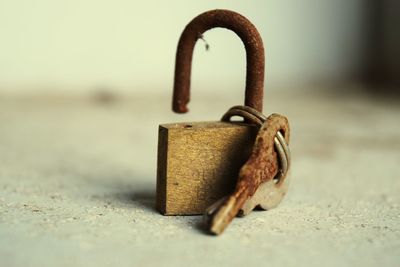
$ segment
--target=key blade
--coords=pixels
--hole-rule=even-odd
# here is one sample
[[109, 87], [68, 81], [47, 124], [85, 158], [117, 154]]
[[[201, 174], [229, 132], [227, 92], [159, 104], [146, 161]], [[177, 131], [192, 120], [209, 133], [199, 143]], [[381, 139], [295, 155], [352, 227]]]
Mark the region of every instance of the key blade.
[[238, 203], [237, 198], [233, 196], [229, 196], [221, 199], [209, 207], [206, 211], [204, 216], [207, 227], [209, 232], [213, 234], [218, 235], [222, 233], [238, 213], [242, 205]]
[[207, 225], [208, 223], [208, 230], [213, 234], [217, 235], [221, 234], [233, 219], [236, 215], [232, 209], [234, 206], [235, 200], [231, 197], [227, 197], [218, 202], [211, 206], [209, 211], [208, 220]]
[[228, 197], [227, 196], [220, 199], [207, 208], [204, 214], [203, 218], [207, 225], [209, 225], [211, 222], [213, 217], [218, 210], [219, 208]]

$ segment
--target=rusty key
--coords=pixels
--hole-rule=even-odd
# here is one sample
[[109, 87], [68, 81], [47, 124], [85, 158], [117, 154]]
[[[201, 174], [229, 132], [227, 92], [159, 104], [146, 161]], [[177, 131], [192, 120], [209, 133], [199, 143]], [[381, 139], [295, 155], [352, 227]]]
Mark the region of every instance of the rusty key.
[[230, 109], [222, 118], [223, 121], [228, 121], [234, 116], [238, 116], [242, 117], [247, 121], [260, 125], [260, 129], [258, 134], [250, 157], [240, 170], [237, 184], [234, 192], [230, 195], [221, 199], [207, 209], [205, 213], [205, 218], [209, 231], [214, 234], [221, 234], [235, 216], [240, 215], [244, 216], [256, 207], [259, 207], [266, 210], [276, 207], [282, 200], [287, 190], [288, 184], [286, 177], [290, 161], [290, 152], [287, 145], [289, 141], [289, 127], [287, 118], [278, 114], [273, 114], [267, 118], [259, 112], [249, 107], [243, 106], [237, 106]]

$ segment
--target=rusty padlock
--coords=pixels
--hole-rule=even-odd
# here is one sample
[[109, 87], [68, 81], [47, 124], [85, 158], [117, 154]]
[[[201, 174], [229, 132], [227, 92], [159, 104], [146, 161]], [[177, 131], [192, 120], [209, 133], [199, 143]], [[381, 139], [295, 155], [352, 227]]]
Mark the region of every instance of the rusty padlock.
[[[234, 122], [213, 121], [207, 122], [173, 123], [159, 125], [157, 180], [157, 210], [165, 215], [186, 215], [203, 214], [206, 208], [219, 199], [229, 193], [234, 189], [239, 170], [249, 157], [258, 130], [255, 125], [244, 122]], [[225, 28], [231, 30], [237, 34], [244, 44], [246, 51], [247, 70], [246, 77], [245, 105], [253, 108], [261, 112], [263, 102], [264, 68], [265, 63], [263, 42], [256, 28], [248, 19], [237, 13], [226, 10], [212, 10], [204, 13], [196, 17], [186, 26], [179, 40], [176, 57], [173, 103], [173, 110], [178, 113], [186, 113], [188, 110], [186, 106], [189, 101], [190, 89], [191, 61], [195, 44], [205, 31], [217, 27]]]

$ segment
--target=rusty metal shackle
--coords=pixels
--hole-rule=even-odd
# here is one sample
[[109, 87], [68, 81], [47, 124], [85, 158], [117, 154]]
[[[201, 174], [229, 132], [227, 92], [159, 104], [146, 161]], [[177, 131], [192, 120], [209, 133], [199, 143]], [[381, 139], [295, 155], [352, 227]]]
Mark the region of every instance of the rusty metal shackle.
[[262, 112], [263, 100], [264, 76], [265, 60], [263, 43], [260, 35], [254, 25], [245, 17], [233, 11], [217, 9], [203, 13], [193, 19], [185, 28], [180, 38], [177, 49], [176, 58], [173, 97], [173, 111], [180, 113], [186, 113], [188, 110], [187, 105], [190, 100], [190, 82], [192, 58], [194, 47], [198, 39], [201, 38], [203, 33], [210, 29], [218, 27], [229, 29], [238, 35], [244, 44], [246, 52], [247, 69], [246, 76], [245, 105]]

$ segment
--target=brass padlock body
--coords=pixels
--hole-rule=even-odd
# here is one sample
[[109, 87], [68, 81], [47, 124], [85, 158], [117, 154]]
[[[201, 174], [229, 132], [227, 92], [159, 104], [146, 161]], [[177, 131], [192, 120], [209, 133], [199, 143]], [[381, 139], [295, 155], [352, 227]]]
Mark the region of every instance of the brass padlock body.
[[228, 122], [214, 121], [216, 122], [200, 122], [163, 124], [159, 126], [157, 180], [157, 210], [164, 215], [190, 215], [203, 214], [206, 208], [222, 197], [232, 192], [236, 183], [239, 170], [249, 157], [257, 132], [257, 126], [239, 122], [232, 123]]

